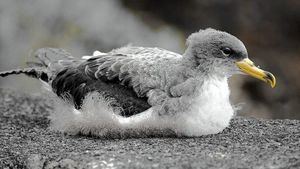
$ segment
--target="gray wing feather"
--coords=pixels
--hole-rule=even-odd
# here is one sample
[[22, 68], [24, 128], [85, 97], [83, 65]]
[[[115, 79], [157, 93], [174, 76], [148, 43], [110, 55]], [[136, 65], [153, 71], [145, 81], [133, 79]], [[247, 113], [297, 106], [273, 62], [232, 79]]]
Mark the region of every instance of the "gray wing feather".
[[[165, 57], [169, 57], [172, 56], [177, 57], [177, 55], [163, 49], [155, 48], [129, 47], [124, 47], [110, 52], [106, 55], [96, 56], [89, 59], [84, 63], [86, 65], [85, 69], [85, 73], [89, 76], [91, 76], [96, 79], [105, 79], [110, 81], [115, 80], [119, 83], [126, 86], [132, 87], [136, 94], [141, 97], [146, 95], [147, 90], [152, 87], [144, 86], [140, 85], [140, 80], [145, 81], [149, 80], [149, 85], [154, 84], [153, 79], [155, 77], [150, 75], [150, 71], [148, 75], [147, 73], [149, 64], [153, 66], [153, 62], [157, 59], [161, 59]], [[144, 73], [141, 77], [140, 73]]]

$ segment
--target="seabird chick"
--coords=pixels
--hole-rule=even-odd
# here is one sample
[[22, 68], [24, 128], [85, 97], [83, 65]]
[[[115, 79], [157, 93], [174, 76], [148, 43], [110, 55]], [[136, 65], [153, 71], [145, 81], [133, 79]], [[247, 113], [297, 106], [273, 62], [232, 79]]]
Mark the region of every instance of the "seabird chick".
[[[234, 110], [229, 100], [228, 78], [235, 74], [247, 74], [268, 83], [274, 88], [276, 81], [273, 75], [255, 66], [253, 62], [249, 60], [247, 51], [243, 43], [236, 37], [228, 33], [209, 28], [192, 34], [187, 39], [187, 47], [183, 55], [177, 54], [164, 49], [127, 46], [104, 53], [96, 51], [93, 56], [87, 56], [77, 59], [57, 49], [42, 49], [37, 53], [40, 63], [30, 63], [34, 67], [9, 71], [0, 73], [0, 76], [23, 73], [47, 83], [52, 91], [59, 97], [69, 100], [76, 109], [68, 110], [68, 114], [63, 117], [58, 112], [56, 120], [63, 127], [57, 127], [62, 131], [75, 134], [90, 134], [100, 136], [115, 133], [125, 133], [130, 130], [149, 132], [156, 130], [169, 130], [179, 135], [196, 136], [219, 133], [229, 125], [230, 120], [234, 114]], [[49, 50], [55, 55], [60, 56], [59, 60], [48, 55]]]

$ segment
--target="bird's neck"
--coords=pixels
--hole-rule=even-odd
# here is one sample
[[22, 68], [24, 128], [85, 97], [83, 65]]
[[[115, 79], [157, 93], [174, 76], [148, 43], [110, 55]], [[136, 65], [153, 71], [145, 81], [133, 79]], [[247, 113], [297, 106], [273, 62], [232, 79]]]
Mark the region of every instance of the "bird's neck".
[[210, 59], [206, 57], [198, 57], [193, 54], [192, 50], [191, 50], [188, 48], [183, 55], [182, 62], [185, 66], [189, 68], [198, 74], [205, 75], [215, 74], [216, 73], [214, 68], [214, 64], [213, 60]]
[[228, 78], [227, 74], [223, 73], [226, 71], [220, 71], [219, 67], [217, 66], [216, 65], [215, 60], [208, 57], [204, 57], [196, 56], [190, 48], [188, 48], [183, 55], [182, 59], [182, 63], [186, 68], [190, 69], [189, 72], [193, 72], [195, 74], [192, 76], [201, 76], [201, 78], [222, 78], [226, 77]]

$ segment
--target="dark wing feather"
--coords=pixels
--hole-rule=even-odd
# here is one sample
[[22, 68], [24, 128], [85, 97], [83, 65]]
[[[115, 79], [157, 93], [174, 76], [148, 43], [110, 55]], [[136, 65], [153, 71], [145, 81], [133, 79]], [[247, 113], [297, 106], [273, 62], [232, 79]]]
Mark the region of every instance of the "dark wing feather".
[[122, 68], [122, 62], [117, 62], [127, 57], [125, 56], [110, 57], [106, 56], [100, 56], [97, 58], [93, 58], [84, 62], [77, 67], [65, 69], [57, 74], [56, 78], [52, 82], [52, 87], [54, 91], [58, 96], [62, 97], [71, 96], [75, 106], [78, 109], [80, 109], [83, 100], [86, 95], [91, 92], [96, 91], [107, 98], [115, 101], [112, 107], [121, 107], [122, 111], [121, 115], [126, 116], [130, 116], [147, 110], [150, 106], [147, 101], [147, 97], [139, 97], [130, 85], [129, 81], [131, 80], [128, 75], [126, 76], [124, 72], [120, 77], [121, 66]]

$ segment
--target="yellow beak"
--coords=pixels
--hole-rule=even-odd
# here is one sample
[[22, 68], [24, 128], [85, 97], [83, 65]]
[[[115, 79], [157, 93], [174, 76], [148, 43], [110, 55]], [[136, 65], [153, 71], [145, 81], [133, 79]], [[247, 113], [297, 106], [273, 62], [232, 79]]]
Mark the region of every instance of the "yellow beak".
[[237, 66], [241, 69], [241, 71], [253, 77], [261, 80], [271, 85], [272, 88], [274, 88], [276, 84], [276, 80], [273, 74], [269, 72], [263, 70], [255, 66], [253, 62], [249, 59], [248, 58], [244, 59], [242, 61], [236, 62]]

